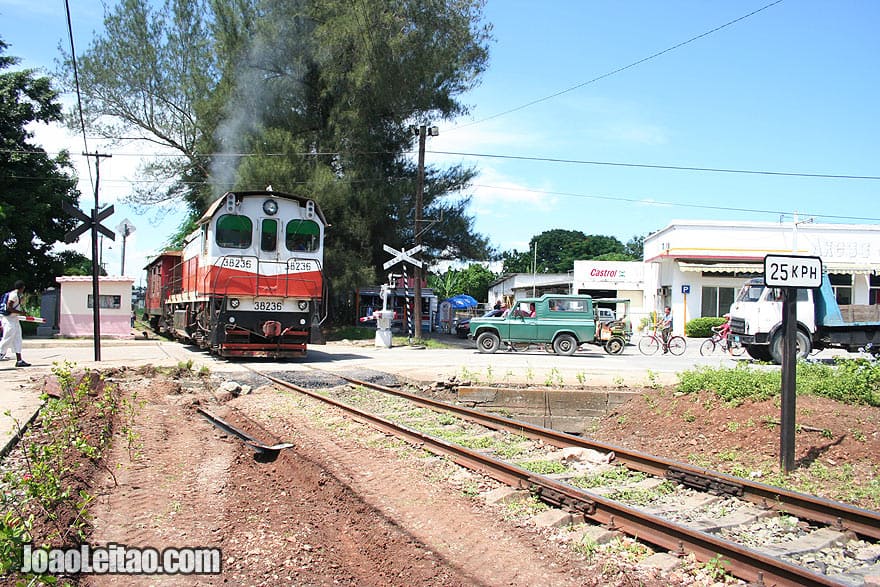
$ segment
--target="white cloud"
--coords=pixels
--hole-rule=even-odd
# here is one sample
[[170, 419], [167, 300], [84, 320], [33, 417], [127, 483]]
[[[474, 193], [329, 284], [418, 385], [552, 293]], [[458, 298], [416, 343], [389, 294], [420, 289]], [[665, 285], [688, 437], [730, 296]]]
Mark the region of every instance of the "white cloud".
[[[114, 205], [114, 213], [101, 224], [117, 233], [115, 241], [105, 238], [99, 239], [99, 257], [109, 274], [118, 275], [122, 268], [122, 237], [117, 228], [127, 219], [136, 229], [125, 240], [125, 275], [136, 279], [137, 284], [144, 276], [143, 267], [163, 248], [166, 241], [176, 230], [186, 212], [179, 206], [154, 206], [146, 210], [136, 209], [123, 201], [132, 191], [133, 182], [137, 181], [139, 165], [160, 151], [143, 141], [114, 146], [90, 140], [88, 144], [88, 153], [111, 154], [111, 158], [101, 158], [98, 180], [98, 204], [101, 209], [110, 204]], [[27, 128], [34, 134], [33, 142], [40, 145], [52, 156], [64, 149], [69, 151], [72, 163], [79, 178], [78, 188], [81, 193], [79, 207], [87, 216], [95, 206], [95, 157], [82, 155], [85, 150], [82, 137], [57, 124], [33, 124]], [[56, 250], [73, 250], [92, 258], [91, 232], [87, 232], [72, 244], [57, 243]]]

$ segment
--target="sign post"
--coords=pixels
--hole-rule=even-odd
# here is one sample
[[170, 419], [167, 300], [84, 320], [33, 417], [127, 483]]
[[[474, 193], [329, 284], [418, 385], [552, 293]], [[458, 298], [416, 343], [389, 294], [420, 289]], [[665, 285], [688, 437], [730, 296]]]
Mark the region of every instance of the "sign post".
[[[387, 269], [398, 263], [404, 263], [405, 308], [407, 308], [408, 324], [409, 329], [408, 334], [409, 342], [412, 343], [413, 335], [413, 331], [412, 310], [410, 309], [408, 291], [406, 272], [406, 264], [407, 262], [418, 268], [422, 268], [422, 262], [413, 256], [423, 249], [422, 245], [417, 245], [407, 250], [397, 250], [387, 245], [383, 245], [383, 249], [394, 256], [391, 260], [387, 261], [383, 264], [383, 269]], [[416, 295], [420, 295], [420, 290], [416, 290]], [[420, 304], [415, 308], [420, 312]], [[416, 273], [417, 278], [419, 273]]]
[[783, 337], [781, 383], [781, 396], [780, 465], [786, 474], [794, 470], [795, 440], [797, 333], [797, 288], [813, 288], [821, 286], [822, 274], [822, 263], [820, 257], [789, 255], [766, 255], [764, 261], [764, 280], [767, 287], [782, 287], [782, 327]]

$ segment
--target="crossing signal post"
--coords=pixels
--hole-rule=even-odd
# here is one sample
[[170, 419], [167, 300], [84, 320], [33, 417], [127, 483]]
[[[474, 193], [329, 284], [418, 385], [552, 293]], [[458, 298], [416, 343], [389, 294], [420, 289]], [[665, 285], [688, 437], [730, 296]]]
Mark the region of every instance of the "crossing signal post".
[[65, 236], [65, 243], [72, 243], [88, 230], [91, 230], [92, 248], [92, 280], [94, 355], [96, 362], [101, 362], [100, 339], [100, 304], [99, 279], [98, 232], [115, 241], [115, 233], [100, 223], [114, 213], [114, 209], [112, 205], [100, 210], [98, 204], [99, 168], [100, 157], [111, 157], [105, 154], [95, 154], [83, 153], [84, 156], [92, 156], [96, 157], [95, 204], [90, 217], [77, 208], [67, 203], [62, 203], [62, 209], [70, 215], [82, 221], [80, 225], [69, 232]]

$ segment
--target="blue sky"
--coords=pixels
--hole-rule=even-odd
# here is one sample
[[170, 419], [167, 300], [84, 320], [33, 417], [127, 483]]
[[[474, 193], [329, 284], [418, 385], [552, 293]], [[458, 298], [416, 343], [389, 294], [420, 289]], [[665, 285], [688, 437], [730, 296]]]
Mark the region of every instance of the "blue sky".
[[[784, 0], [742, 20], [634, 66], [590, 83], [585, 83], [673, 47], [771, 4], [773, 0], [728, 2], [551, 0], [541, 4], [516, 0], [488, 0], [485, 15], [494, 28], [489, 66], [480, 85], [461, 100], [472, 108], [469, 116], [453, 121], [436, 121], [440, 135], [428, 139], [426, 161], [433, 166], [465, 161], [481, 170], [473, 189], [472, 209], [476, 226], [499, 250], [525, 250], [531, 236], [557, 228], [614, 236], [623, 241], [658, 230], [676, 219], [752, 220], [791, 223], [793, 213], [816, 217], [816, 222], [880, 223], [877, 179], [850, 179], [643, 168], [630, 164], [825, 175], [879, 176], [880, 146], [880, 70], [876, 61], [880, 51], [880, 2]], [[52, 68], [59, 42], [68, 43], [63, 1], [0, 0], [0, 34], [26, 66]], [[127, 250], [126, 274], [139, 278], [140, 260], [128, 261], [128, 254], [147, 258], [175, 228], [171, 218], [140, 217], [132, 210], [118, 206], [110, 227], [127, 218], [138, 228]], [[102, 163], [102, 203], [124, 197], [138, 158], [119, 156]], [[86, 48], [92, 31], [101, 27], [100, 3], [70, 1], [77, 49]], [[532, 160], [549, 159], [628, 164], [619, 166]], [[500, 116], [495, 116], [579, 85], [576, 89]], [[104, 252], [112, 273], [120, 247]], [[40, 132], [45, 145], [62, 140], [58, 133]], [[84, 188], [83, 209], [91, 207], [90, 188]], [[80, 154], [83, 140], [75, 138], [70, 151]]]

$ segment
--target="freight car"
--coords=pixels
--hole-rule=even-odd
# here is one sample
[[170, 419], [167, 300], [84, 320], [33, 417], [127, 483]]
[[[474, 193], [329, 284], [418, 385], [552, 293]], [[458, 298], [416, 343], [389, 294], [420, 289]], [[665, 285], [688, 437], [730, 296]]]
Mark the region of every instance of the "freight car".
[[322, 344], [321, 325], [325, 319], [326, 287], [323, 272], [324, 233], [327, 223], [317, 203], [311, 199], [269, 190], [228, 192], [211, 204], [180, 250], [169, 250], [160, 254], [147, 265], [147, 287], [144, 316], [155, 331], [192, 343], [224, 357], [253, 357], [288, 358], [305, 356], [308, 343]]

